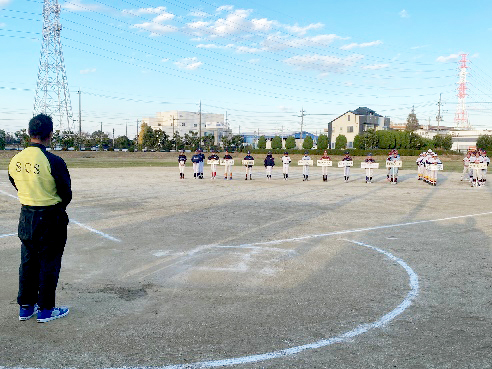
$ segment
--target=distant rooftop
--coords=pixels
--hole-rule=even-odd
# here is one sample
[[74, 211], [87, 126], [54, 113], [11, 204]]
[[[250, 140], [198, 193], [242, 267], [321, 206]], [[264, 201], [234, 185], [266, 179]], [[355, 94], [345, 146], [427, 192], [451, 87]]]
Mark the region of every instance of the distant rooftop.
[[369, 115], [373, 116], [382, 117], [382, 116], [378, 114], [373, 110], [366, 107], [359, 107], [359, 108], [351, 112], [357, 115]]

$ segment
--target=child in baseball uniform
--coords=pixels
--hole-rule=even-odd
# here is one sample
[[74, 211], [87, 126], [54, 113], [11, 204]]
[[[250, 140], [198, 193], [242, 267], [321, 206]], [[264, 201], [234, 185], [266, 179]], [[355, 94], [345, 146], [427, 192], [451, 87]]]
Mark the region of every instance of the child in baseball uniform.
[[289, 156], [287, 150], [285, 153], [284, 151], [284, 155], [282, 158], [283, 172], [284, 180], [288, 180], [289, 168], [290, 162], [291, 164], [291, 159]]
[[[232, 180], [232, 165], [230, 164], [226, 164], [225, 167], [225, 178], [223, 179], [227, 180], [229, 173], [229, 180]], [[233, 159], [228, 150], [227, 149], [223, 158], [225, 160], [231, 160]]]
[[[217, 164], [211, 164], [211, 179], [215, 180], [216, 178], [216, 170]], [[212, 156], [211, 154], [208, 158], [208, 160], [219, 160], [219, 156], [216, 154], [215, 150], [212, 150]]]
[[[303, 181], [308, 181], [309, 173], [309, 165], [303, 165], [303, 177], [304, 177]], [[308, 151], [306, 151], [301, 159], [302, 160], [311, 160], [311, 159], [308, 154], [309, 154]]]
[[[328, 166], [322, 166], [322, 171], [323, 181], [326, 182], [327, 180], [328, 170]], [[331, 160], [329, 156], [328, 155], [326, 150], [324, 150], [323, 156], [319, 159], [324, 160]]]
[[[245, 165], [246, 169], [246, 173], [245, 180], [247, 180], [248, 179], [248, 175], [249, 173], [249, 178], [251, 181], [252, 179], [252, 165]], [[246, 157], [245, 155], [244, 160], [254, 160], [254, 157], [252, 156], [250, 151], [248, 151]]]
[[[366, 173], [366, 183], [372, 183], [373, 171], [375, 171], [371, 168], [367, 168], [365, 169]], [[370, 152], [365, 160], [365, 163], [375, 163], [375, 161], [372, 156], [372, 152], [371, 154]]]
[[[344, 179], [346, 183], [349, 181], [350, 172], [350, 168], [349, 166], [345, 166], [344, 169]], [[349, 152], [345, 152], [345, 155], [342, 161], [353, 161], [353, 160], [350, 156]]]
[[184, 179], [184, 176], [185, 164], [187, 160], [187, 158], [185, 154], [184, 155], [184, 150], [180, 150], [180, 153], [178, 157], [178, 162], [180, 174], [180, 179]]
[[200, 170], [199, 163], [202, 159], [198, 149], [197, 149], [191, 160], [193, 164], [194, 179], [200, 178], [199, 177]]
[[274, 161], [274, 159], [271, 152], [268, 152], [268, 153], [265, 159], [264, 160], [264, 165], [266, 169], [266, 172], [267, 180], [271, 180], [272, 169], [275, 164]]

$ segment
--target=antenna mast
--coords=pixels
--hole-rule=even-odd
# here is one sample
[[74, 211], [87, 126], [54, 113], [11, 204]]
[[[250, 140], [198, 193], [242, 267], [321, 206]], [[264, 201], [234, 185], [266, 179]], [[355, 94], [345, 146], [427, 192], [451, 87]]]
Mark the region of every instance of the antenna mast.
[[466, 107], [466, 101], [467, 92], [466, 94], [467, 86], [467, 82], [466, 78], [468, 66], [467, 65], [467, 54], [460, 54], [461, 58], [460, 62], [460, 71], [459, 75], [460, 79], [458, 89], [458, 104], [454, 119], [456, 128], [461, 129], [471, 129], [471, 127], [468, 118], [468, 113]]
[[62, 28], [60, 21], [60, 14], [61, 8], [57, 0], [44, 0], [43, 11], [43, 37], [36, 91], [34, 106], [34, 114], [44, 113], [51, 116], [56, 125], [57, 122], [60, 130], [73, 131], [72, 122], [72, 109], [63, 56], [60, 35]]

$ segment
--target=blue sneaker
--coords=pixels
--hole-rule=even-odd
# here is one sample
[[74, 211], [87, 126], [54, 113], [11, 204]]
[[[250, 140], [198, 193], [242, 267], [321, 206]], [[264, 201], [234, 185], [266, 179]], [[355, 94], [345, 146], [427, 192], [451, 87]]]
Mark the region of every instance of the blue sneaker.
[[19, 315], [19, 319], [20, 321], [24, 321], [28, 320], [32, 317], [38, 312], [38, 308], [37, 304], [33, 305], [22, 305], [20, 306]]
[[64, 316], [68, 315], [69, 311], [70, 310], [66, 307], [56, 307], [52, 309], [47, 309], [39, 310], [37, 314], [37, 322], [40, 323], [48, 322], [49, 321], [64, 317]]

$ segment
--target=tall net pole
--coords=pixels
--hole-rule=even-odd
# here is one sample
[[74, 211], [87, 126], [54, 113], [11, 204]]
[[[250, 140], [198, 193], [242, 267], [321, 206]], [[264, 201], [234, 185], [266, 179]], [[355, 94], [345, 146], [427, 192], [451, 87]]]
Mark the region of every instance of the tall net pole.
[[458, 88], [458, 104], [454, 119], [455, 123], [455, 127], [459, 129], [470, 129], [471, 127], [468, 118], [468, 113], [466, 108], [467, 84], [467, 78], [466, 80], [468, 66], [467, 65], [467, 54], [460, 54], [461, 58], [460, 62], [460, 71], [459, 76], [460, 78]]
[[51, 116], [55, 124], [62, 131], [73, 131], [72, 110], [70, 95], [65, 68], [60, 35], [62, 28], [60, 21], [60, 12], [61, 8], [57, 0], [44, 0], [43, 11], [43, 19], [42, 46], [38, 74], [34, 106], [34, 115], [43, 113]]

